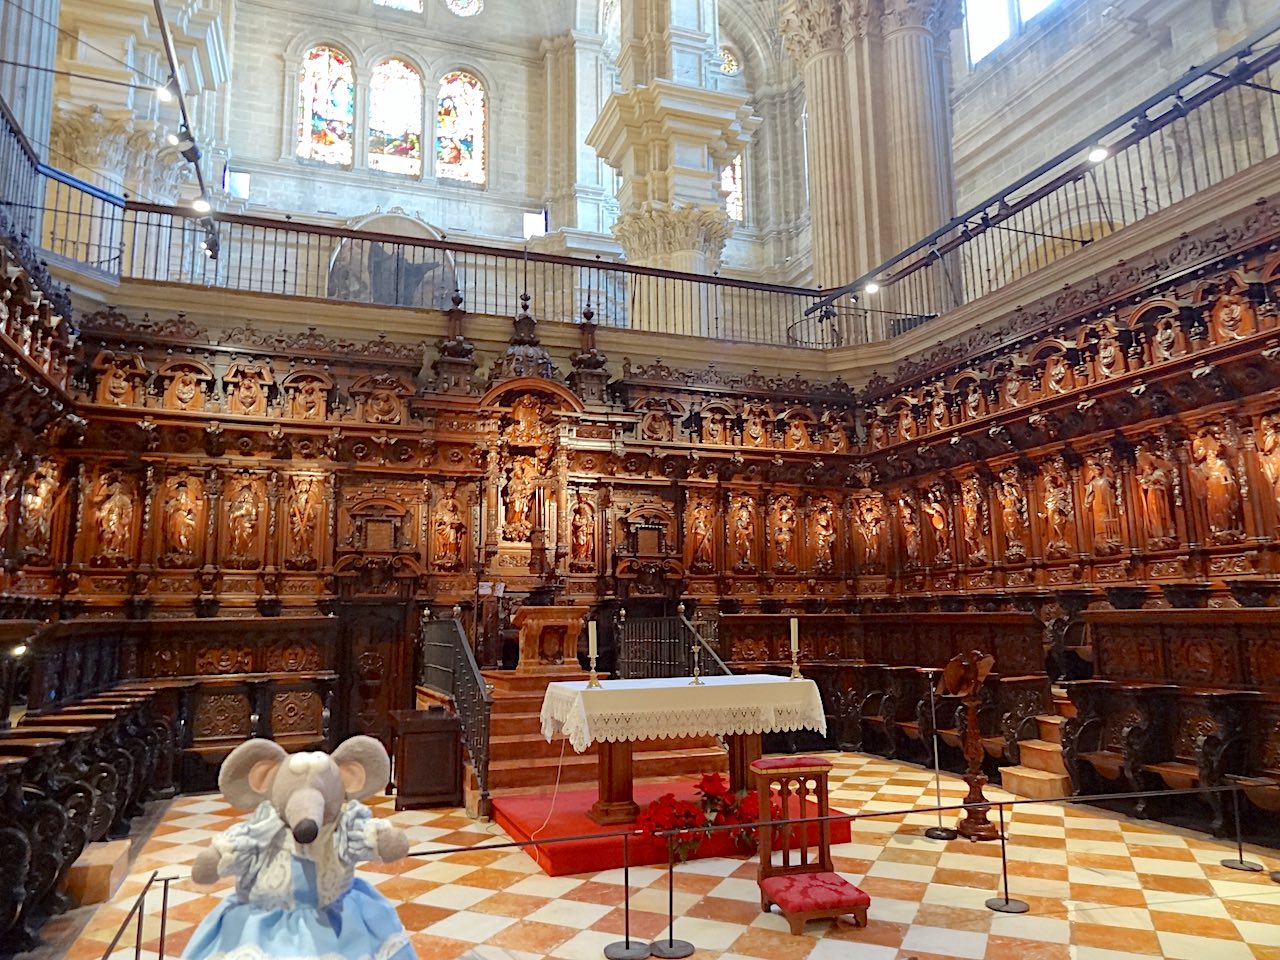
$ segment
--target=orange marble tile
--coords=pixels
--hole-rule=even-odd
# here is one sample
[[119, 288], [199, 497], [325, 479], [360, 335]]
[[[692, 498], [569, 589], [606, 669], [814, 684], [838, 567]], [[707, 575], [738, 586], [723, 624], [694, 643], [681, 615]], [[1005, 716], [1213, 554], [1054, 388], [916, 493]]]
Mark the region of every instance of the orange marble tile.
[[467, 874], [464, 881], [466, 885], [488, 889], [499, 890], [504, 890], [526, 878], [527, 874], [518, 872], [496, 869], [489, 867], [482, 868]]
[[505, 891], [501, 891], [467, 908], [472, 911], [481, 913], [519, 918], [525, 917], [552, 901], [545, 898], [518, 894]]
[[465, 942], [424, 934], [413, 934], [410, 939], [418, 960], [455, 960], [471, 949], [473, 945]]
[[1071, 900], [1118, 906], [1138, 907], [1145, 908], [1146, 900], [1141, 890], [1097, 884], [1070, 883], [1069, 888]]
[[396, 904], [396, 909], [402, 923], [407, 931], [411, 932], [420, 931], [433, 924], [453, 915], [454, 911], [450, 909], [425, 904], [405, 903]]
[[[667, 929], [667, 915], [644, 911], [632, 910], [630, 917], [630, 930], [633, 937], [645, 940], [652, 940]], [[624, 914], [622, 909], [614, 909], [599, 919], [590, 929], [615, 935], [621, 938], [624, 931]], [[676, 917], [675, 936], [679, 937], [679, 917]]]
[[1149, 874], [1139, 874], [1139, 880], [1144, 889], [1156, 891], [1186, 894], [1190, 896], [1217, 896], [1209, 881], [1190, 877], [1177, 877]]
[[883, 897], [901, 900], [918, 901], [923, 897], [927, 884], [875, 876], [867, 876], [858, 884], [864, 891], [873, 897]]
[[1070, 928], [1071, 943], [1078, 946], [1088, 946], [1103, 949], [1115, 950], [1121, 944], [1124, 951], [1135, 954], [1162, 956], [1163, 951], [1155, 932], [1107, 925], [1074, 922]]
[[[892, 947], [900, 947], [910, 928], [909, 924], [901, 924], [882, 921], [870, 920], [866, 928], [843, 922], [829, 928], [824, 935], [825, 939]], [[856, 956], [856, 952], [851, 951], [851, 958]]]
[[999, 881], [999, 875], [975, 871], [970, 871], [946, 868], [938, 868], [933, 875], [932, 882], [946, 885], [970, 887], [985, 891], [994, 889]]
[[591, 881], [587, 881], [567, 892], [561, 899], [604, 905], [621, 905], [624, 898], [624, 888], [618, 884], [602, 883]]
[[1064, 882], [1068, 879], [1068, 868], [1063, 865], [1014, 860], [1008, 863], [1010, 876], [1016, 876], [1027, 877]]
[[1191, 850], [1184, 847], [1180, 847], [1160, 845], [1146, 845], [1131, 843], [1128, 844], [1130, 856], [1134, 858], [1155, 859], [1194, 862], [1195, 857]]
[[1235, 919], [1254, 922], [1267, 923], [1280, 925], [1280, 895], [1269, 902], [1246, 900], [1224, 899], [1223, 903], [1227, 912]]
[[1234, 923], [1228, 919], [1205, 917], [1171, 911], [1151, 910], [1150, 914], [1153, 924], [1157, 930], [1169, 933], [1178, 933], [1221, 940], [1234, 941], [1242, 939]]
[[759, 903], [719, 897], [704, 897], [684, 914], [690, 917], [747, 925], [753, 922], [762, 912]]
[[896, 862], [930, 866], [936, 865], [943, 852], [940, 848], [931, 850], [927, 849], [914, 849], [906, 847], [891, 847], [885, 849], [880, 855], [878, 859], [882, 861]]
[[[761, 928], [750, 928], [731, 945], [729, 952], [746, 956], [765, 958], [765, 960], [804, 960], [812, 950], [815, 941], [807, 936], [794, 936], [789, 933], [783, 933]], [[819, 926], [815, 923], [810, 926], [816, 931]]]
[[979, 894], [975, 896], [975, 908], [971, 909], [927, 903], [921, 903], [913, 922], [918, 925], [980, 933], [989, 932], [994, 913], [984, 907], [986, 897]]
[[993, 935], [989, 937], [984, 960], [1070, 960], [1070, 945], [1004, 937]]
[[674, 879], [674, 887], [677, 891], [695, 894], [701, 896], [705, 894], [720, 884], [722, 878], [700, 874], [682, 873], [676, 872]]
[[520, 921], [507, 927], [487, 940], [487, 943], [506, 948], [534, 953], [549, 953], [579, 931], [574, 928], [530, 921]]
[[409, 901], [442, 885], [434, 882], [398, 876], [378, 884], [376, 889], [391, 901]]
[[1070, 865], [1108, 870], [1127, 871], [1133, 871], [1133, 866], [1131, 858], [1126, 856], [1090, 853], [1067, 852], [1067, 860]]

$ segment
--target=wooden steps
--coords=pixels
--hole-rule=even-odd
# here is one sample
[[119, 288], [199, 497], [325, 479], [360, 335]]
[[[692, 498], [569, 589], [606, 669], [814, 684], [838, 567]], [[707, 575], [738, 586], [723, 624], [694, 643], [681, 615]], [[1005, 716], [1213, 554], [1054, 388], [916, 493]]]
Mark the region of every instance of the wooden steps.
[[1019, 741], [1020, 764], [1001, 768], [1000, 775], [1003, 788], [1016, 795], [1034, 799], [1055, 799], [1071, 795], [1072, 787], [1062, 754], [1061, 729], [1068, 716], [1064, 711], [1063, 702], [1074, 713], [1074, 705], [1055, 689], [1054, 696], [1055, 714], [1036, 716], [1039, 737]]

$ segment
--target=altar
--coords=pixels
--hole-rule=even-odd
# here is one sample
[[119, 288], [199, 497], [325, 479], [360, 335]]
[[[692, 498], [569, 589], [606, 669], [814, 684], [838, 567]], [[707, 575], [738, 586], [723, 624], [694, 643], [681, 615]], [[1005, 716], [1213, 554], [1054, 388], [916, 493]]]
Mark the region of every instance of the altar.
[[563, 735], [578, 753], [599, 743], [598, 798], [587, 815], [598, 824], [626, 823], [635, 820], [640, 810], [634, 799], [633, 744], [637, 741], [667, 737], [723, 736], [729, 748], [730, 787], [735, 791], [750, 789], [748, 766], [760, 754], [762, 733], [810, 729], [826, 734], [825, 716], [816, 684], [812, 680], [763, 675], [704, 676], [701, 684], [692, 684], [689, 677], [605, 681], [597, 688], [589, 688], [586, 681], [554, 682], [548, 685], [541, 710], [541, 731], [548, 740]]

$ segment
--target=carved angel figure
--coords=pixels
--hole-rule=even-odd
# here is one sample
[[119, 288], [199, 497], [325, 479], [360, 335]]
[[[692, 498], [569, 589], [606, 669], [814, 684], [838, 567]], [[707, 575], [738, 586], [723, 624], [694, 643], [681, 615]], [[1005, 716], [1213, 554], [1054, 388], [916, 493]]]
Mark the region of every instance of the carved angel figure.
[[965, 543], [965, 554], [970, 565], [980, 565], [986, 563], [988, 556], [987, 537], [990, 532], [990, 518], [987, 503], [979, 477], [971, 476], [964, 481], [961, 491], [962, 496], [961, 503], [963, 519], [963, 535]]
[[1138, 449], [1136, 461], [1136, 477], [1141, 494], [1143, 514], [1148, 541], [1152, 547], [1160, 548], [1172, 545], [1176, 540], [1176, 529], [1173, 518], [1172, 499], [1173, 476], [1171, 464], [1157, 456], [1144, 446]]
[[934, 487], [928, 491], [921, 502], [921, 510], [928, 522], [932, 533], [934, 562], [942, 565], [951, 564], [950, 533], [950, 520], [947, 499], [943, 491]]
[[1005, 555], [1011, 561], [1020, 562], [1026, 559], [1025, 532], [1028, 519], [1028, 511], [1025, 493], [1016, 468], [1010, 466], [1001, 472], [996, 490], [1001, 506], [1001, 519], [1005, 542]]
[[295, 559], [314, 559], [316, 537], [315, 537], [318, 512], [316, 478], [307, 476], [292, 477], [288, 513], [291, 553]]
[[1240, 488], [1236, 473], [1224, 455], [1223, 443], [1210, 431], [1204, 431], [1192, 441], [1193, 481], [1204, 501], [1210, 536], [1216, 542], [1231, 542], [1242, 538]]
[[774, 565], [776, 571], [787, 572], [795, 569], [793, 550], [796, 520], [795, 503], [791, 496], [783, 495], [775, 499], [773, 511], [773, 535], [776, 559]]
[[100, 476], [94, 498], [98, 539], [103, 556], [119, 557], [127, 554], [132, 533], [134, 509], [133, 501], [120, 475], [111, 470]]
[[823, 498], [815, 504], [812, 515], [812, 524], [813, 552], [815, 568], [820, 572], [830, 572], [834, 566], [834, 548], [835, 534], [834, 507], [830, 500]]
[[582, 492], [578, 492], [572, 511], [571, 530], [571, 562], [581, 568], [589, 569], [594, 566], [595, 556], [596, 514], [595, 508]]
[[229, 544], [232, 557], [248, 558], [256, 543], [256, 535], [259, 519], [260, 507], [257, 494], [252, 483], [248, 482], [242, 485], [232, 499], [228, 509]]
[[1047, 468], [1044, 477], [1044, 510], [1040, 516], [1045, 522], [1045, 554], [1051, 559], [1060, 559], [1070, 555], [1071, 549], [1071, 534], [1069, 528], [1073, 518], [1072, 497], [1064, 466], [1059, 459]]
[[172, 483], [170, 495], [165, 506], [163, 530], [166, 547], [173, 555], [190, 556], [194, 549], [198, 518], [197, 513], [197, 498], [187, 477], [178, 477]]
[[1086, 459], [1083, 477], [1085, 491], [1084, 506], [1088, 513], [1094, 553], [1101, 556], [1108, 556], [1119, 552], [1122, 544], [1118, 487], [1114, 471], [1107, 460], [1098, 455], [1092, 455]]
[[693, 567], [701, 571], [714, 569], [714, 543], [712, 537], [712, 515], [710, 503], [701, 500], [694, 503], [691, 513], [689, 531]]

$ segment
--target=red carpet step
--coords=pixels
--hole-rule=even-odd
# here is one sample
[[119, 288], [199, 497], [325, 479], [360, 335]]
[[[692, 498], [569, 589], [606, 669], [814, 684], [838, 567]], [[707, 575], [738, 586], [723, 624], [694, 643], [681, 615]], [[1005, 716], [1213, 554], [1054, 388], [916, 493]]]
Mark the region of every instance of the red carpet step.
[[[559, 876], [600, 871], [623, 866], [623, 838], [599, 835], [619, 832], [625, 825], [602, 826], [587, 818], [587, 811], [597, 798], [597, 790], [593, 787], [585, 790], [563, 790], [555, 797], [551, 794], [497, 796], [493, 800], [493, 818], [512, 839], [546, 841], [561, 837], [574, 839], [525, 848], [548, 875]], [[731, 831], [724, 830], [707, 835], [690, 859], [752, 856], [733, 840]], [[667, 864], [666, 841], [634, 836], [628, 842], [631, 866]], [[674, 793], [678, 799], [699, 803], [694, 784], [635, 784], [635, 798], [642, 810], [665, 793]], [[830, 826], [832, 844], [849, 842], [851, 833], [849, 821], [833, 821]], [[817, 817], [817, 805], [808, 803], [805, 816]], [[816, 843], [818, 824], [808, 826], [811, 842]]]

